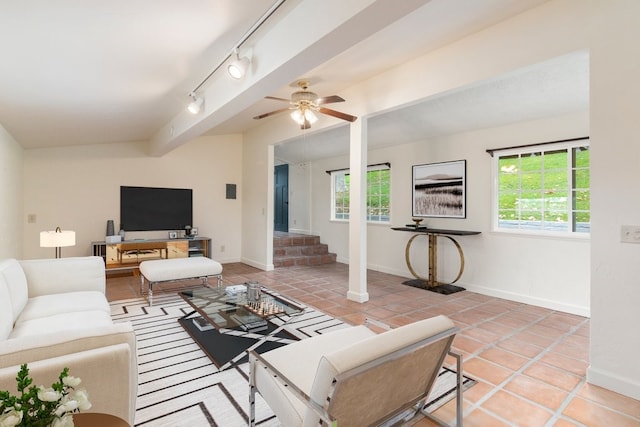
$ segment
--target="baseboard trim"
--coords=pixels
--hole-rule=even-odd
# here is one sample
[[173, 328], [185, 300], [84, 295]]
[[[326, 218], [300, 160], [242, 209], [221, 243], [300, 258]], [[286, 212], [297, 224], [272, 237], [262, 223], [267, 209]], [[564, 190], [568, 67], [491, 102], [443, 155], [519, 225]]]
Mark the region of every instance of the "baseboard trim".
[[469, 284], [463, 284], [455, 283], [464, 287], [469, 291], [489, 296], [506, 299], [512, 301], [518, 302], [550, 309], [586, 317], [590, 317], [590, 307], [586, 307], [560, 303], [556, 301], [549, 300], [516, 293], [510, 292]]
[[628, 378], [624, 378], [607, 371], [605, 371], [589, 366], [586, 373], [588, 383], [601, 387], [637, 400], [640, 400], [640, 384], [636, 382], [631, 382]]
[[267, 264], [259, 262], [249, 259], [245, 258], [241, 258], [241, 262], [250, 266], [260, 269], [264, 271], [271, 271], [275, 269], [273, 263], [269, 264]]

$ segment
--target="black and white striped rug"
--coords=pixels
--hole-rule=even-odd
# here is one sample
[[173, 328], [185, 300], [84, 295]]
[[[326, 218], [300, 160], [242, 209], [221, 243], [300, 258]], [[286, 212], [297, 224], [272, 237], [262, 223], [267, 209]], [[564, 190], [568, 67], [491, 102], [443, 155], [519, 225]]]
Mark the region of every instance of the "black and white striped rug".
[[[192, 310], [176, 293], [154, 296], [154, 306], [149, 308], [145, 299], [133, 299], [111, 302], [111, 313], [115, 322], [131, 322], [137, 335], [139, 382], [135, 421], [135, 426], [218, 426], [223, 427], [246, 426], [248, 422], [249, 395], [248, 378], [248, 364], [244, 363], [222, 370], [217, 368], [176, 320]], [[300, 339], [349, 326], [334, 318], [309, 307], [304, 314], [291, 320], [287, 329]], [[437, 407], [454, 397], [455, 371], [443, 370], [429, 400], [438, 402]], [[258, 394], [256, 405], [256, 419], [259, 426], [281, 426], [270, 409]], [[432, 405], [430, 410], [435, 410], [437, 405]]]

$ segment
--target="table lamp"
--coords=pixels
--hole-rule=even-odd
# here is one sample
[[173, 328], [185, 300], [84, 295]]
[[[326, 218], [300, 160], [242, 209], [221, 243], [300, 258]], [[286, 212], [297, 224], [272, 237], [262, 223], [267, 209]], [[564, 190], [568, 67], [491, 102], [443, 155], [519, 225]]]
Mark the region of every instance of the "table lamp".
[[61, 247], [75, 246], [76, 242], [75, 237], [75, 231], [62, 230], [57, 226], [55, 231], [42, 231], [40, 234], [40, 247], [55, 247], [55, 257], [60, 259], [61, 255]]

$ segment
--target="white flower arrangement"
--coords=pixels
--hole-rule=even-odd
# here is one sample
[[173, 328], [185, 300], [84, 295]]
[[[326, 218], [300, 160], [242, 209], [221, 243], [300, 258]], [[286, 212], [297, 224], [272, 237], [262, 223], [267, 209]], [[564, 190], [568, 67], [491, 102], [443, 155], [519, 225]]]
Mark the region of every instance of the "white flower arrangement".
[[90, 409], [91, 405], [86, 390], [82, 389], [75, 389], [81, 384], [81, 379], [69, 375], [69, 369], [65, 367], [59, 376], [58, 381], [49, 388], [32, 386], [33, 381], [28, 375], [29, 371], [27, 365], [23, 363], [16, 379], [18, 383], [18, 391], [21, 396], [13, 396], [7, 391], [0, 391], [0, 427], [12, 427], [16, 426], [23, 427], [70, 427], [74, 426], [72, 413]]

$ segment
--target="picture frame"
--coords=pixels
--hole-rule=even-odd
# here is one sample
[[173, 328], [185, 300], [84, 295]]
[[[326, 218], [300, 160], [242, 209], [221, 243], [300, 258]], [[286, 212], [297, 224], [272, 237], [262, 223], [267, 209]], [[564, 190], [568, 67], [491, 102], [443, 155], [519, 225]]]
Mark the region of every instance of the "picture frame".
[[192, 227], [191, 230], [191, 236], [193, 237], [197, 237], [198, 233], [198, 228], [196, 227]]
[[176, 239], [178, 237], [178, 233], [175, 231], [170, 231], [168, 234], [169, 239]]
[[453, 161], [416, 165], [412, 166], [412, 217], [466, 218], [466, 159]]

